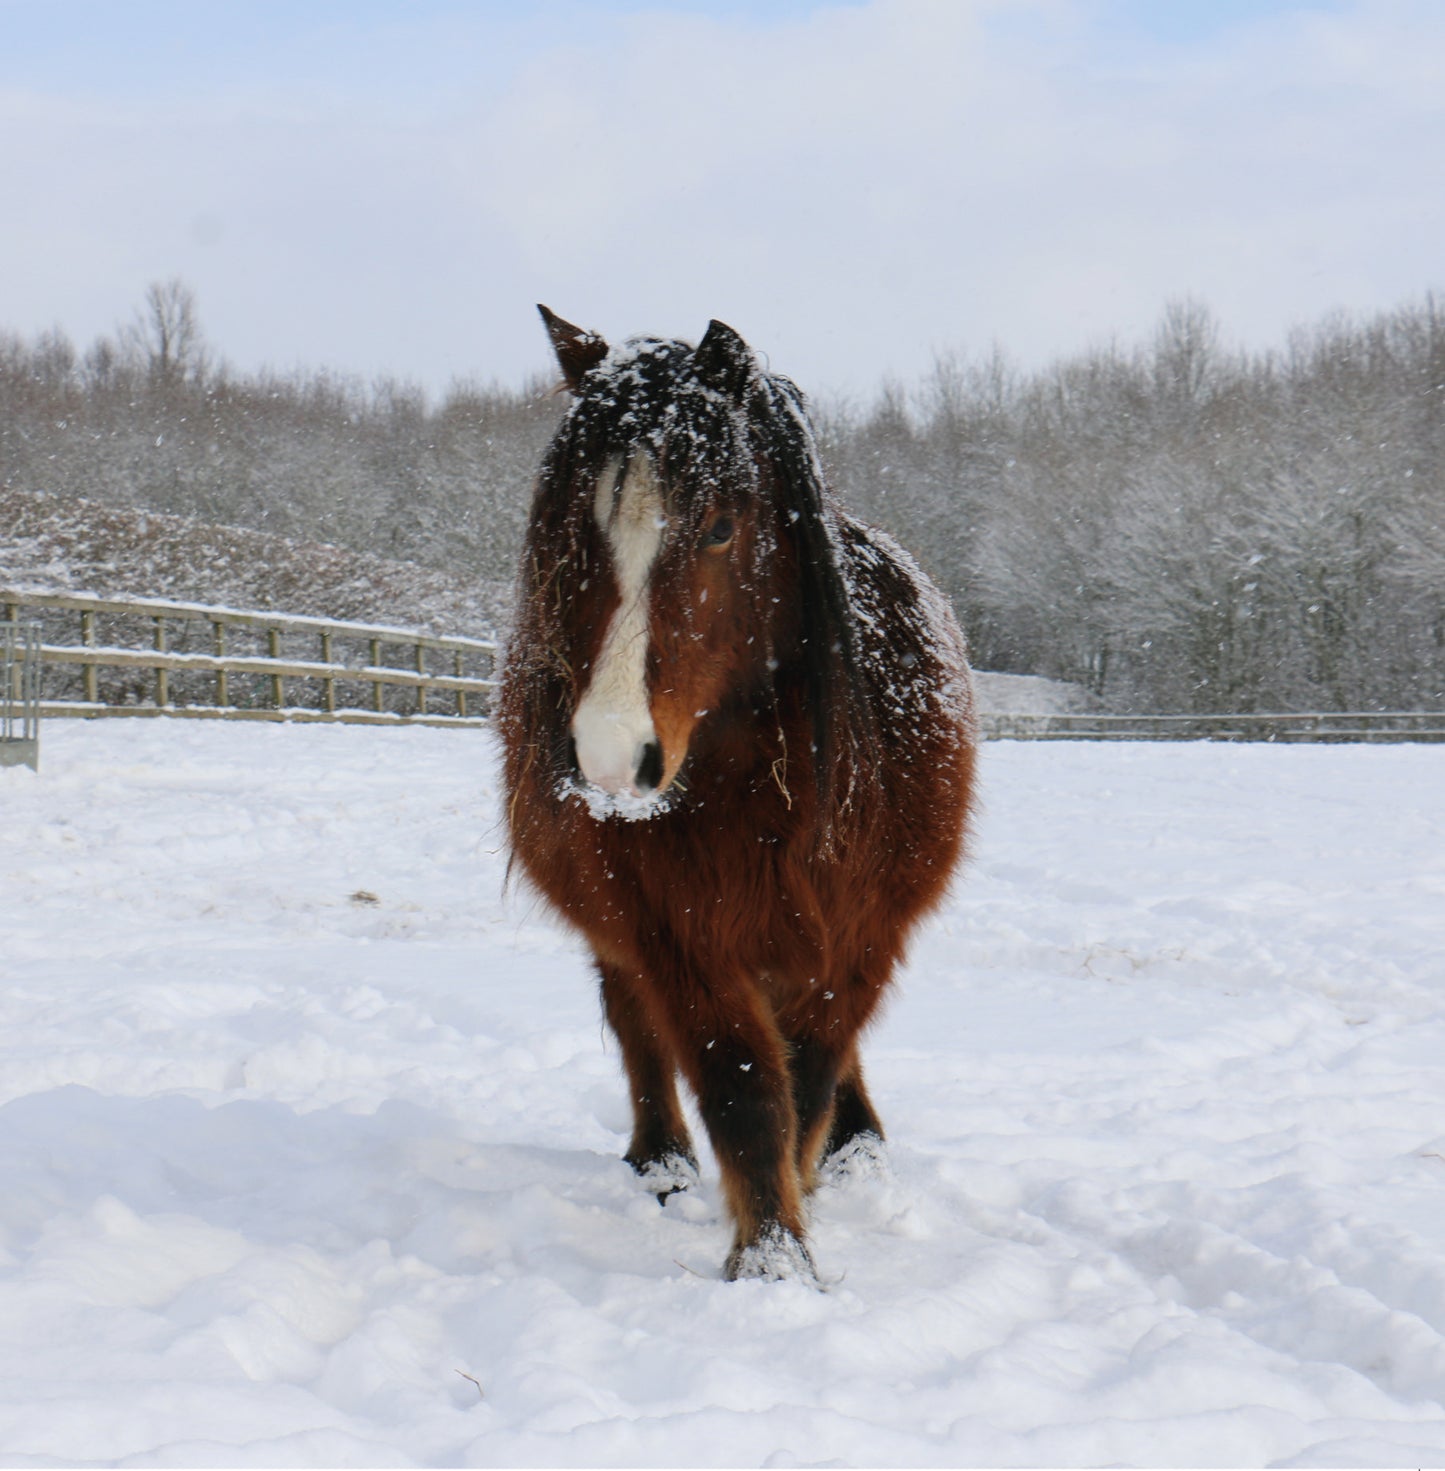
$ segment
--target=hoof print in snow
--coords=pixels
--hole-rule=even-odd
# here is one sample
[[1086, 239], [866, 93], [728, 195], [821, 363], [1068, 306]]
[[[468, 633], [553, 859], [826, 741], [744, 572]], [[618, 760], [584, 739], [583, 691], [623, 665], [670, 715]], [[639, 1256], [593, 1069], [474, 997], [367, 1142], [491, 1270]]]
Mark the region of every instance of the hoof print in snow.
[[358, 889], [349, 896], [349, 903], [359, 907], [378, 907], [381, 901], [378, 895], [368, 890]]
[[774, 1224], [764, 1229], [757, 1241], [746, 1246], [734, 1247], [727, 1260], [725, 1272], [726, 1280], [796, 1281], [823, 1291], [813, 1260], [807, 1247], [798, 1237], [781, 1225]]

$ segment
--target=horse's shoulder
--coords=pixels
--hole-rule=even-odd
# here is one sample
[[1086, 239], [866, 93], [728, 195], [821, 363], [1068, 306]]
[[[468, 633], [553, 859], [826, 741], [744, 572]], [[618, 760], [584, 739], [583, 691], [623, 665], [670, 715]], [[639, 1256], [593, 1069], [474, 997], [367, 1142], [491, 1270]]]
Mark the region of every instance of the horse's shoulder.
[[962, 653], [962, 637], [948, 599], [912, 556], [891, 534], [848, 516], [839, 517], [845, 576], [852, 605], [867, 644], [872, 634], [893, 645], [901, 638], [910, 644], [926, 646], [946, 662]]
[[947, 597], [905, 549], [890, 534], [849, 517], [840, 517], [840, 540], [863, 677], [871, 686], [887, 722], [909, 711], [945, 708], [956, 722], [968, 726], [973, 718], [972, 692], [965, 641]]

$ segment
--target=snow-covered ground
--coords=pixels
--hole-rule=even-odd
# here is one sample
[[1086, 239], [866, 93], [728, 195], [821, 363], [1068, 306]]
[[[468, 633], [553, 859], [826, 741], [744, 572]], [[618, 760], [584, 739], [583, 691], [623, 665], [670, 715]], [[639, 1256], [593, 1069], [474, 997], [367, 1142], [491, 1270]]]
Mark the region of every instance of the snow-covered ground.
[[892, 1135], [886, 1169], [828, 1182], [814, 1201], [814, 1250], [831, 1289], [717, 1280], [728, 1237], [710, 1164], [699, 1192], [658, 1205], [620, 1161], [628, 1109], [581, 955], [524, 896], [504, 897], [493, 746], [484, 732], [56, 721], [43, 730], [42, 771], [0, 770], [0, 1457], [4, 1464], [932, 1464], [1445, 1465], [1445, 747], [1003, 744], [987, 746], [974, 860], [945, 914], [929, 928], [867, 1053], [872, 1088]]
[[976, 705], [981, 713], [1040, 714], [1061, 714], [1090, 713], [1101, 709], [1101, 702], [1086, 689], [1078, 684], [1036, 676], [974, 671]]

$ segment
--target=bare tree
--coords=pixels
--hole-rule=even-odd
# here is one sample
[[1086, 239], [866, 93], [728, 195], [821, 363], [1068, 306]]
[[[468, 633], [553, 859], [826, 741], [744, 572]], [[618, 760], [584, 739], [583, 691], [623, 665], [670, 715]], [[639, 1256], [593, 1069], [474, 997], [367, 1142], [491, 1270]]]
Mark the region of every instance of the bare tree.
[[122, 345], [144, 365], [152, 381], [168, 388], [181, 383], [203, 381], [209, 367], [209, 356], [200, 327], [194, 294], [190, 287], [178, 277], [162, 282], [153, 282], [147, 287], [143, 303], [130, 324], [121, 329]]
[[1203, 404], [1214, 382], [1220, 359], [1218, 325], [1206, 305], [1192, 298], [1175, 298], [1167, 303], [1154, 340], [1153, 364], [1156, 396], [1161, 404], [1180, 410], [1195, 409]]

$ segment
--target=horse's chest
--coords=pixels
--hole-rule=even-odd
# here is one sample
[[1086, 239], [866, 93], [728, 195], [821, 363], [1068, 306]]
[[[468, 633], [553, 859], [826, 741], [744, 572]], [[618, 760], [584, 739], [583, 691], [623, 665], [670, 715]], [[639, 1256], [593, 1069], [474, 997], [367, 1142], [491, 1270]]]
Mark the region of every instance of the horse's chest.
[[724, 952], [752, 968], [781, 967], [792, 970], [817, 947], [817, 900], [804, 876], [786, 862], [784, 843], [769, 834], [728, 832], [709, 827], [671, 832], [644, 824], [598, 823], [574, 841], [563, 906], [585, 930], [604, 931], [615, 940], [646, 944], [664, 933], [683, 951], [716, 955]]

